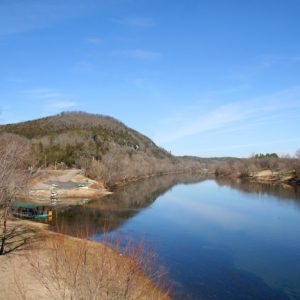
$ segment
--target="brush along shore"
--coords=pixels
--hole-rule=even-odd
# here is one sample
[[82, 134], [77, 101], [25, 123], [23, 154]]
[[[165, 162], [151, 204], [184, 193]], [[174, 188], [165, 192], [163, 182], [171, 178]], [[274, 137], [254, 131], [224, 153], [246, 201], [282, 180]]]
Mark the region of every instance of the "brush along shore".
[[[0, 276], [1, 288], [0, 299], [6, 300], [19, 299], [105, 299], [170, 299], [167, 293], [156, 285], [161, 280], [158, 269], [151, 264], [152, 255], [145, 255], [143, 247], [129, 245], [122, 248], [122, 254], [104, 243], [93, 242], [86, 239], [76, 238], [49, 231], [47, 225], [34, 223], [29, 221], [20, 220], [16, 222], [31, 229], [30, 233], [26, 232], [27, 238], [32, 238], [25, 250], [16, 251], [6, 255], [0, 256], [0, 263], [1, 269]], [[120, 240], [113, 245], [118, 246]]]

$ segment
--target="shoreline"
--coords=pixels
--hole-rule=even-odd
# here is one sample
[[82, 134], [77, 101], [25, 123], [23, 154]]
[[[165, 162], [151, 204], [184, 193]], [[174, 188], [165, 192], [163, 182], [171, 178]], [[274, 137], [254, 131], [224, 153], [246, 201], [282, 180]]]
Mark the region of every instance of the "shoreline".
[[[55, 191], [60, 204], [67, 205], [79, 205], [96, 199], [100, 199], [105, 196], [112, 194], [115, 189], [119, 188], [138, 181], [161, 176], [187, 174], [203, 174], [203, 176], [208, 176], [213, 174], [206, 171], [207, 170], [191, 171], [163, 172], [146, 175], [127, 178], [115, 182], [107, 188], [102, 182], [89, 178], [83, 175], [84, 170], [78, 169], [68, 169], [66, 170], [40, 170], [38, 175], [29, 183], [29, 188], [27, 194], [20, 194], [16, 197], [20, 199], [25, 199], [29, 198], [30, 200], [24, 202], [30, 202], [36, 204], [43, 204], [47, 205], [51, 204], [51, 191]], [[68, 188], [63, 187], [68, 184], [78, 185]], [[55, 187], [50, 182], [56, 182]], [[87, 201], [82, 202], [82, 198]]]
[[[228, 175], [216, 176], [212, 176], [211, 177], [212, 173], [203, 173], [203, 177], [204, 176], [211, 179], [218, 179], [225, 178], [223, 179], [242, 180], [263, 184], [269, 184], [276, 185], [287, 184], [286, 182], [278, 181], [278, 178], [274, 176], [278, 174], [271, 171], [265, 172], [260, 174], [262, 176], [247, 176], [249, 177], [241, 176], [232, 176], [233, 174]], [[49, 230], [49, 225], [37, 223], [33, 221], [29, 220], [23, 220], [19, 219], [19, 223], [20, 222], [29, 226], [36, 226], [41, 228], [43, 232], [45, 232], [48, 237], [61, 237], [67, 241], [68, 241], [77, 245], [80, 245], [84, 240], [61, 233], [56, 233]], [[172, 172], [174, 173], [160, 174], [154, 174], [150, 176], [137, 177], [132, 180], [122, 181], [121, 184], [115, 185], [115, 188], [121, 187], [134, 182], [157, 176], [161, 176], [181, 174], [188, 173], [197, 173], [193, 172]], [[100, 244], [99, 248], [103, 247], [107, 247], [112, 249], [108, 251], [112, 251], [118, 256], [122, 255], [118, 251], [108, 246], [101, 242], [88, 242], [88, 245], [92, 247], [98, 247], [96, 245]], [[169, 296], [164, 297], [160, 299], [170, 299]], [[139, 299], [149, 299], [146, 297], [142, 297]], [[295, 187], [300, 186], [299, 185], [289, 185]], [[130, 258], [124, 257], [125, 261]], [[7, 297], [4, 299], [15, 299]], [[73, 203], [67, 202], [70, 206]], [[102, 194], [102, 197], [106, 195], [107, 194]], [[273, 177], [268, 176], [271, 174]], [[70, 201], [67, 198], [66, 201]], [[198, 174], [202, 172], [197, 172]], [[106, 189], [107, 193], [112, 193], [108, 192]], [[147, 280], [152, 280], [148, 278]]]
[[116, 182], [111, 186], [112, 190], [116, 189], [116, 188], [125, 186], [128, 184], [142, 180], [145, 180], [154, 177], [165, 176], [169, 175], [192, 174], [203, 174], [203, 176], [206, 176], [214, 174], [206, 171], [201, 170], [199, 171], [186, 171], [168, 172], [164, 172], [156, 173], [149, 175], [138, 176], [134, 177], [126, 178], [122, 180]]
[[238, 179], [256, 183], [264, 184], [283, 185], [287, 185], [291, 187], [296, 188], [300, 187], [300, 179], [296, 176], [296, 172], [294, 171], [279, 172], [268, 169], [259, 171], [255, 172], [252, 172], [248, 174], [244, 174], [236, 173], [225, 174], [215, 175], [215, 178], [219, 178]]
[[[204, 177], [217, 179], [219, 178], [238, 179], [263, 184], [284, 185], [288, 185], [296, 188], [300, 186], [300, 181], [296, 176], [294, 171], [278, 172], [268, 169], [250, 173], [249, 174], [233, 173], [216, 175], [214, 172], [206, 170], [192, 171], [163, 172], [140, 176], [125, 178], [116, 182], [109, 187], [109, 189], [104, 186], [103, 182], [97, 181], [87, 177], [82, 173], [85, 171], [78, 169], [69, 169], [65, 170], [40, 170], [41, 175], [36, 176], [31, 184], [28, 193], [21, 195], [17, 198], [24, 199], [30, 198], [29, 202], [37, 204], [43, 204], [47, 205], [51, 204], [51, 191], [54, 190], [57, 192], [57, 196], [59, 200], [57, 204], [62, 206], [77, 205], [82, 205], [92, 200], [99, 199], [107, 195], [112, 194], [115, 189], [125, 186], [129, 184], [154, 177], [185, 174], [202, 174]], [[55, 182], [62, 186], [54, 187], [49, 183]], [[76, 186], [65, 188], [63, 187], [68, 184], [72, 184]]]
[[[53, 294], [49, 293], [46, 287], [38, 277], [41, 276], [47, 277], [48, 275], [42, 272], [52, 272], [52, 266], [47, 267], [48, 261], [53, 262], [54, 257], [52, 251], [57, 255], [57, 251], [63, 255], [64, 253], [76, 260], [83, 250], [90, 262], [87, 270], [93, 271], [93, 265], [97, 264], [97, 260], [104, 257], [105, 261], [101, 268], [107, 268], [106, 261], [109, 262], [110, 269], [104, 274], [103, 282], [107, 284], [109, 281], [112, 285], [106, 286], [113, 289], [104, 293], [115, 293], [113, 287], [126, 290], [130, 287], [128, 299], [140, 299], [149, 300], [154, 299], [169, 300], [170, 298], [167, 292], [158, 287], [150, 277], [137, 267], [135, 259], [122, 254], [110, 246], [102, 242], [91, 241], [78, 237], [73, 237], [63, 233], [53, 232], [49, 230], [49, 225], [34, 222], [30, 220], [17, 219], [10, 222], [13, 225], [21, 225], [31, 229], [38, 238], [33, 242], [28, 249], [21, 250], [0, 256], [0, 263], [3, 268], [0, 274], [0, 280], [4, 287], [1, 292], [0, 299], [12, 300], [18, 298], [23, 299], [42, 299], [47, 300], [53, 299]], [[72, 270], [73, 261], [63, 256], [64, 266], [65, 270]], [[120, 282], [124, 285], [130, 279], [134, 284], [127, 287], [119, 286]], [[82, 273], [83, 277], [88, 277], [80, 279], [87, 280], [91, 273]], [[128, 270], [134, 270], [129, 279], [126, 278]], [[44, 271], [35, 269], [36, 265], [40, 268], [45, 268]], [[51, 291], [55, 294], [58, 291]], [[68, 273], [67, 276], [74, 275]]]

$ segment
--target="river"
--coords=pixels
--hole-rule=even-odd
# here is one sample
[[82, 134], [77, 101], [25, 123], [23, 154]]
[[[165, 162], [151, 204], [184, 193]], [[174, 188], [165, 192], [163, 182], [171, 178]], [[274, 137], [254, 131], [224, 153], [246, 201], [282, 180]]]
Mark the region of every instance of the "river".
[[98, 241], [102, 241], [104, 229], [111, 236], [119, 235], [136, 241], [141, 240], [157, 254], [159, 264], [167, 269], [167, 280], [171, 288], [171, 294], [173, 299], [228, 299], [232, 300], [239, 299], [300, 299], [300, 191], [287, 186], [278, 186], [245, 182], [237, 180], [219, 180], [204, 178], [199, 175], [178, 175], [174, 176], [161, 176], [130, 184], [117, 190], [113, 194], [81, 206], [76, 206], [58, 214], [54, 221], [54, 227], [63, 227], [68, 234], [76, 235], [79, 227], [88, 228], [90, 238]]

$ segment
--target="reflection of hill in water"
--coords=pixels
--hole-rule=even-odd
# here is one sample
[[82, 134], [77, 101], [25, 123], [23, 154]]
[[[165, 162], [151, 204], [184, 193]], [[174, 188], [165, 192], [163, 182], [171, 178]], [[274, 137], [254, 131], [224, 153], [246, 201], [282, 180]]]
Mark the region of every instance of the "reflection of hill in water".
[[89, 203], [83, 206], [76, 206], [63, 212], [59, 212], [57, 217], [54, 221], [54, 225], [65, 232], [72, 235], [77, 235], [78, 231], [84, 231], [88, 230], [87, 234], [98, 233], [105, 231], [110, 231], [115, 229], [134, 216], [142, 209], [147, 207], [152, 204], [155, 200], [173, 187], [178, 184], [190, 184], [199, 182], [206, 179], [202, 174], [180, 174], [174, 175], [157, 176], [130, 184], [114, 191], [114, 193], [98, 200]]
[[256, 194], [260, 194], [274, 196], [280, 201], [287, 201], [289, 200], [300, 205], [300, 188], [282, 184], [283, 185], [276, 184], [262, 183], [252, 182], [244, 180], [234, 180], [226, 178], [219, 178], [215, 180], [219, 186], [229, 186], [242, 192], [247, 193]]
[[[176, 175], [171, 175], [159, 176], [136, 182], [115, 190], [113, 194], [87, 204], [83, 206], [76, 206], [59, 213], [56, 219], [55, 217], [54, 223], [59, 229], [64, 231], [69, 234], [76, 235], [80, 231], [84, 231], [89, 230], [85, 234], [99, 233], [116, 229], [129, 219], [135, 216], [140, 210], [148, 207], [160, 196], [161, 196], [177, 184], [190, 184], [199, 182], [208, 179], [200, 174], [180, 174]], [[292, 201], [300, 206], [300, 189], [289, 186], [283, 185], [263, 184], [239, 180], [233, 180], [226, 178], [219, 178], [215, 180], [219, 186], [229, 186], [242, 192], [246, 193], [263, 194], [275, 196], [278, 201]]]

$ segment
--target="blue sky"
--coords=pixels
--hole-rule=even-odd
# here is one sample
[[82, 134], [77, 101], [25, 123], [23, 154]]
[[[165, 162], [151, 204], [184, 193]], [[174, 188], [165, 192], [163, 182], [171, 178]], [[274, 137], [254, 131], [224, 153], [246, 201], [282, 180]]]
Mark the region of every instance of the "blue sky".
[[219, 156], [248, 156], [252, 153], [267, 152], [288, 153], [293, 155], [300, 145], [300, 0], [207, 1], [129, 0], [84, 0], [0, 0], [0, 123], [10, 123], [32, 119], [65, 111], [77, 110], [110, 115], [152, 138], [157, 144], [178, 155]]

